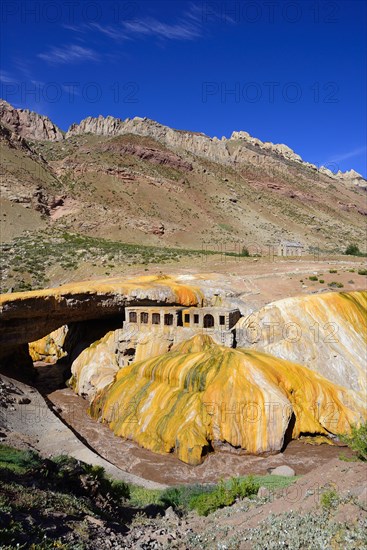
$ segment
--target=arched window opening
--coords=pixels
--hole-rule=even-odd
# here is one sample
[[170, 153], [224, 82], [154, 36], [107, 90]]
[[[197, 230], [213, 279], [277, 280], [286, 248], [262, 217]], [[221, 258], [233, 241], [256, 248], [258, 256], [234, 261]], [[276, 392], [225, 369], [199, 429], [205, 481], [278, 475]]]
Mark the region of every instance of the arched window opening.
[[204, 325], [203, 323], [204, 328], [210, 328], [214, 327], [214, 317], [210, 314], [206, 314], [204, 317]]

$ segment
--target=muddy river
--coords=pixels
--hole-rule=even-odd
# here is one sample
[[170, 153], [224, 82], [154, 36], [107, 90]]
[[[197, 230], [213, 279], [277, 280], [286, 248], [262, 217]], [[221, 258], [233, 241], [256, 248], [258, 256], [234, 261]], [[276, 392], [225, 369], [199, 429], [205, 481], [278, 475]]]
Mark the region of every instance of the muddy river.
[[107, 426], [96, 421], [87, 415], [88, 402], [64, 386], [62, 369], [57, 365], [44, 365], [38, 363], [37, 389], [56, 407], [58, 415], [76, 434], [84, 443], [101, 456], [121, 469], [146, 479], [169, 485], [200, 482], [212, 482], [235, 475], [258, 474], [267, 474], [271, 468], [285, 464], [291, 466], [297, 474], [303, 474], [342, 454], [352, 456], [348, 448], [324, 444], [320, 445], [311, 445], [301, 441], [291, 441], [282, 453], [266, 456], [247, 455], [244, 451], [225, 446], [214, 453], [209, 454], [200, 466], [190, 466], [180, 461], [173, 455], [163, 455], [154, 453], [129, 440], [125, 440], [114, 435]]

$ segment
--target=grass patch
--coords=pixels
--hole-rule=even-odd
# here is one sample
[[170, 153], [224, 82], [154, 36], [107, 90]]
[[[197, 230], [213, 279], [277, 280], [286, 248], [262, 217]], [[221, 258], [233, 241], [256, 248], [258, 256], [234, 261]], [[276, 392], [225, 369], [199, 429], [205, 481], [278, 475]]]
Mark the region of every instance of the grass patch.
[[165, 509], [171, 506], [182, 513], [194, 510], [200, 515], [207, 515], [215, 510], [224, 506], [229, 506], [234, 503], [236, 499], [241, 498], [250, 497], [256, 494], [260, 486], [273, 490], [286, 487], [293, 483], [297, 478], [289, 478], [282, 476], [266, 475], [268, 476], [256, 476], [234, 477], [226, 481], [222, 481], [217, 484], [200, 484], [184, 485], [168, 488], [162, 491], [158, 490], [147, 489], [131, 485], [129, 487], [130, 491], [131, 503], [137, 506], [142, 507], [153, 505], [158, 505]]

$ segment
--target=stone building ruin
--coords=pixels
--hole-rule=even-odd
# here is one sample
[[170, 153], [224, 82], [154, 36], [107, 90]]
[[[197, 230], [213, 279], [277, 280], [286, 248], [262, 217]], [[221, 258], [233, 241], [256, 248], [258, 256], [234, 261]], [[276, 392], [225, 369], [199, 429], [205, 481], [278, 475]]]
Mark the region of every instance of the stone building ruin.
[[234, 328], [241, 315], [240, 311], [236, 308], [218, 307], [193, 307], [151, 306], [140, 306], [138, 307], [126, 307], [125, 312], [125, 319], [122, 329], [117, 331], [116, 351], [119, 367], [125, 366], [134, 361], [166, 352], [173, 346], [199, 333], [208, 333], [218, 344], [233, 348], [235, 340]]

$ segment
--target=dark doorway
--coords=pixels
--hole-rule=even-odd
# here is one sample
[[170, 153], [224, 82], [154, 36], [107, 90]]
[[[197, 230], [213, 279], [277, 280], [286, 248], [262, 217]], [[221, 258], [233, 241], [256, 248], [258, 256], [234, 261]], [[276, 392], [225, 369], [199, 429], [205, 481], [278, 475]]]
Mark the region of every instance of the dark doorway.
[[138, 322], [137, 321], [137, 313], [135, 312], [129, 312], [129, 322], [134, 323]]
[[158, 313], [153, 313], [152, 316], [152, 324], [159, 325], [160, 323], [160, 314]]
[[210, 328], [214, 327], [214, 317], [210, 314], [206, 314], [204, 317], [203, 324], [204, 328]]
[[173, 315], [171, 314], [165, 314], [164, 319], [164, 324], [168, 326], [172, 326], [173, 324]]

